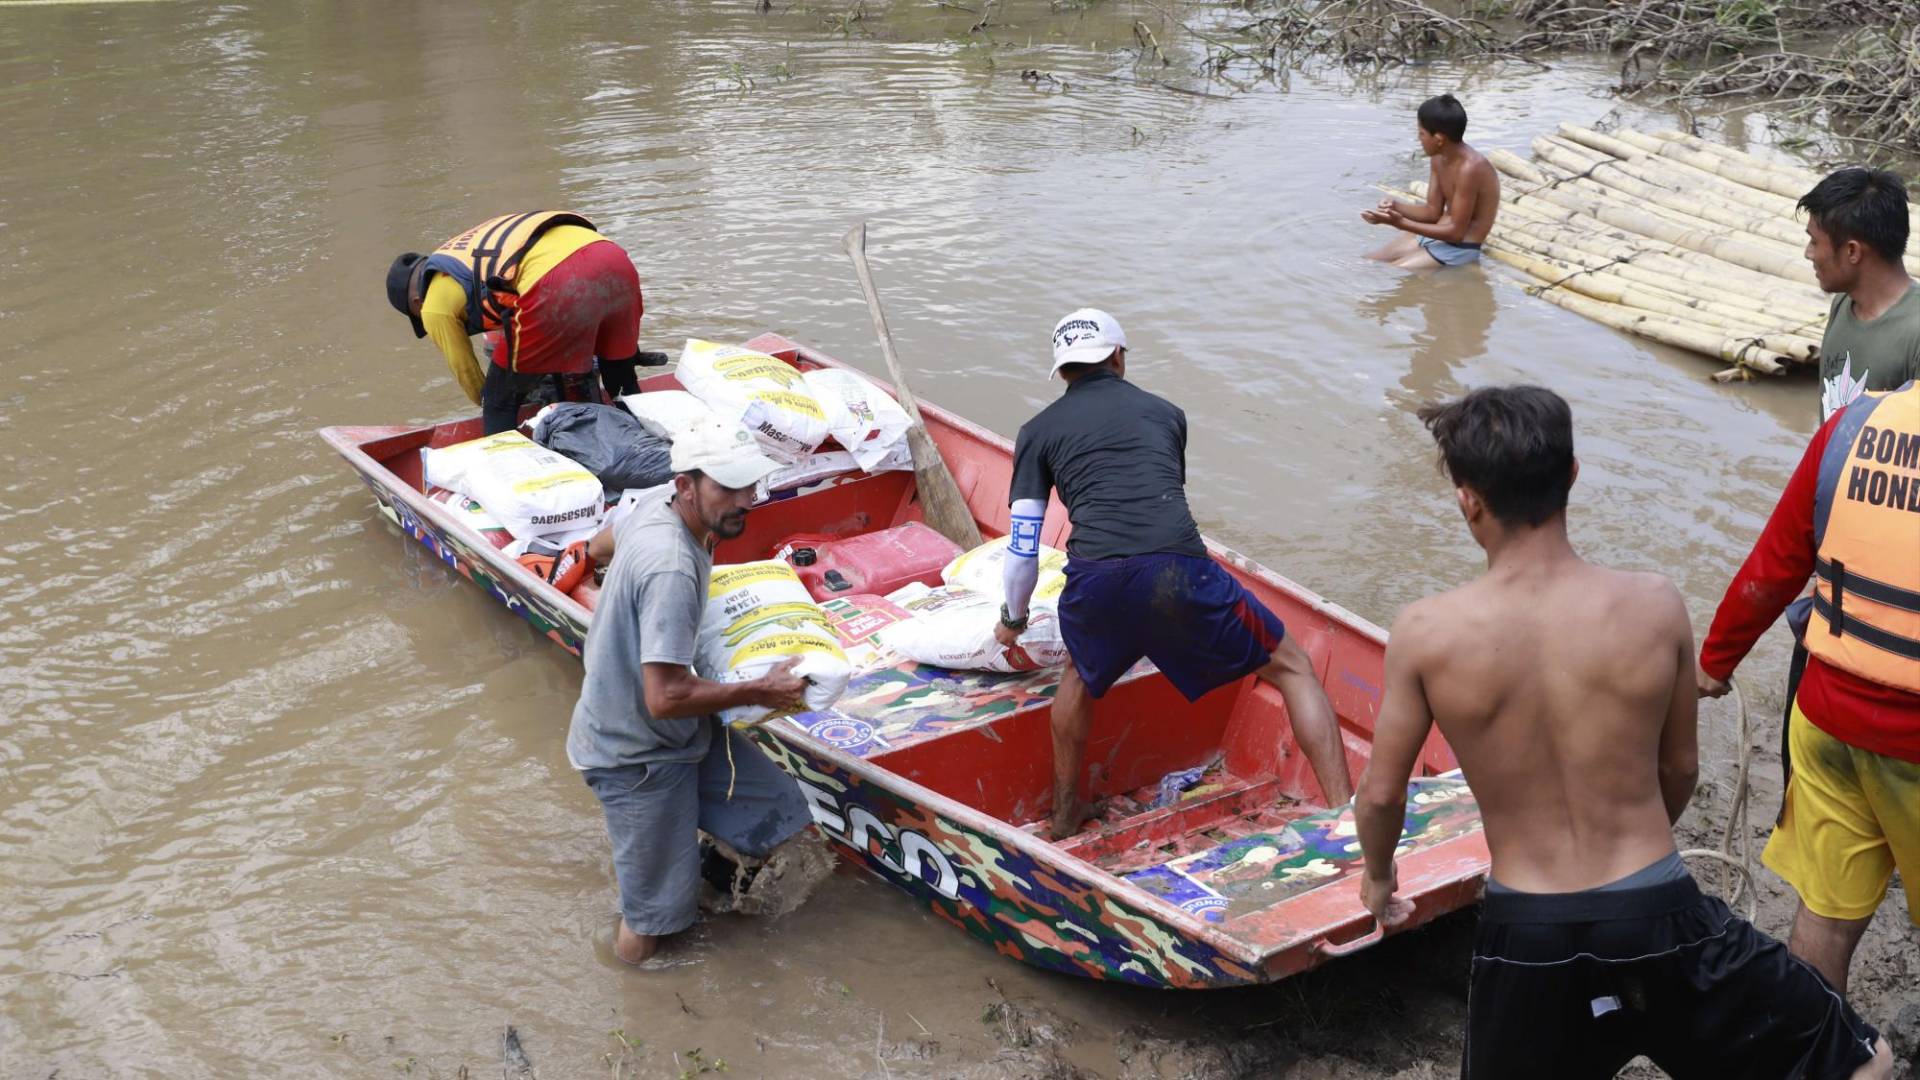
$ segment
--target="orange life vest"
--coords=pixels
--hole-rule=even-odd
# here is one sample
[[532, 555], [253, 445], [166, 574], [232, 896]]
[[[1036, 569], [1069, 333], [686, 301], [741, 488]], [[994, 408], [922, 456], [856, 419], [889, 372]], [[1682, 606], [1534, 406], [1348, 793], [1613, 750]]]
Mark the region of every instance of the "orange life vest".
[[1920, 694], [1920, 384], [1911, 383], [1895, 392], [1864, 394], [1848, 405], [1831, 433], [1820, 463], [1815, 510], [1815, 593], [1812, 617], [1803, 642], [1809, 653], [1830, 665], [1876, 683]]
[[580, 215], [558, 211], [532, 211], [499, 216], [460, 233], [439, 246], [428, 258], [428, 270], [450, 274], [460, 283], [468, 298], [466, 322], [469, 335], [500, 329], [506, 323], [512, 308], [518, 304], [518, 291], [515, 285], [522, 260], [542, 234], [556, 225], [574, 225], [597, 231], [592, 223]]

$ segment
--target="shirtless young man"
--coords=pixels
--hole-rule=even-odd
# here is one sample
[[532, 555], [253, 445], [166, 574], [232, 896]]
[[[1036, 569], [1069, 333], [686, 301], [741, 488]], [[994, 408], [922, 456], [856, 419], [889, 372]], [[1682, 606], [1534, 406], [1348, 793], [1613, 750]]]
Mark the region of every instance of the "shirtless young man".
[[1449, 93], [1425, 101], [1417, 111], [1419, 142], [1431, 162], [1426, 203], [1417, 205], [1386, 199], [1360, 215], [1370, 224], [1391, 225], [1404, 233], [1367, 257], [1405, 268], [1430, 270], [1440, 266], [1463, 266], [1479, 261], [1481, 245], [1493, 227], [1500, 199], [1499, 174], [1484, 156], [1463, 141], [1468, 119], [1463, 106]]
[[1395, 895], [1394, 851], [1403, 827], [1407, 784], [1420, 747], [1437, 721], [1479, 802], [1493, 864], [1471, 962], [1464, 1077], [1608, 1077], [1641, 1053], [1675, 1077], [1890, 1077], [1891, 1052], [1813, 969], [1700, 890], [1679, 858], [1670, 829], [1690, 800], [1697, 776], [1696, 699], [1689, 614], [1673, 585], [1659, 575], [1611, 570], [1582, 561], [1569, 544], [1564, 507], [1576, 472], [1569, 408], [1551, 391], [1523, 386], [1482, 389], [1420, 413], [1437, 442], [1469, 531], [1487, 554], [1488, 572], [1465, 586], [1409, 605], [1395, 622], [1386, 659], [1386, 687], [1370, 764], [1356, 797], [1356, 820], [1366, 863], [1362, 899], [1386, 929], [1407, 921], [1413, 904]]

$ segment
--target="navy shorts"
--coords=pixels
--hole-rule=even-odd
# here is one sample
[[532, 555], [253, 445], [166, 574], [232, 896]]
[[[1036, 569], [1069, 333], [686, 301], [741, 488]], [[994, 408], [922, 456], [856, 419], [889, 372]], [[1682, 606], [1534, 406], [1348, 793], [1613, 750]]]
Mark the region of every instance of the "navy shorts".
[[[622, 915], [629, 929], [638, 934], [662, 936], [686, 929], [697, 918], [701, 860], [698, 831], [704, 831], [749, 857], [762, 858], [811, 823], [811, 813], [797, 783], [743, 733], [720, 726], [704, 759], [693, 762], [658, 762], [582, 770], [582, 776], [601, 802], [612, 847]], [[729, 767], [726, 742], [732, 740], [734, 768]]]
[[1093, 696], [1099, 698], [1142, 657], [1148, 658], [1189, 701], [1264, 667], [1286, 634], [1282, 621], [1243, 588], [1240, 583], [1213, 559], [1172, 553], [1157, 553], [1110, 560], [1070, 559], [1058, 611], [1065, 645], [1072, 661]]

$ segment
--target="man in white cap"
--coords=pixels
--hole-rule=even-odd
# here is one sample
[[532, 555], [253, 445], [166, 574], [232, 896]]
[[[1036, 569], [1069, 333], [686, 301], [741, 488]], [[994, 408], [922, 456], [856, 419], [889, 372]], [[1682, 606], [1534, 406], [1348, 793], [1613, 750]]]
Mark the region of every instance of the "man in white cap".
[[[718, 723], [716, 712], [733, 706], [760, 705], [783, 710], [797, 705], [806, 682], [787, 663], [752, 681], [720, 684], [693, 673], [697, 635], [706, 604], [713, 544], [742, 533], [756, 483], [777, 468], [740, 425], [716, 422], [682, 435], [672, 447], [673, 481], [645, 493], [634, 510], [591, 542], [598, 562], [612, 558], [583, 652], [585, 675], [567, 739], [568, 757], [600, 800], [611, 840], [622, 915], [613, 946], [619, 959], [636, 965], [654, 955], [661, 938], [689, 927], [697, 916], [702, 857], [697, 830], [703, 830], [749, 858], [762, 858], [810, 824], [809, 809], [795, 782], [742, 735]], [[729, 769], [727, 740], [731, 740], [735, 773]]]
[[1180, 408], [1125, 381], [1126, 338], [1111, 314], [1082, 308], [1061, 319], [1052, 332], [1052, 373], [1068, 382], [1065, 393], [1020, 429], [1015, 448], [1004, 606], [996, 633], [1002, 646], [1012, 646], [1025, 628], [1038, 573], [1037, 556], [1049, 492], [1057, 489], [1072, 522], [1066, 585], [1058, 608], [1069, 658], [1052, 709], [1054, 792], [1051, 832], [1058, 839], [1076, 833], [1088, 810], [1080, 792], [1080, 776], [1095, 700], [1142, 657], [1149, 658], [1188, 700], [1254, 673], [1282, 692], [1297, 740], [1309, 760], [1329, 807], [1349, 800], [1351, 784], [1334, 714], [1305, 651], [1285, 635], [1284, 624], [1210, 557], [1188, 508], [1184, 490], [1187, 423]]

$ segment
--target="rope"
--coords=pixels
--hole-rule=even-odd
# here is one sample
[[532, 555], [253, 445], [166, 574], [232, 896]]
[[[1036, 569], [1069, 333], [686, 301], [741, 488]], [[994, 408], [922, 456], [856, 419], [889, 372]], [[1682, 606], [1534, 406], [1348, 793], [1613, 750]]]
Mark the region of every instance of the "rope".
[[737, 777], [737, 769], [735, 765], [732, 746], [732, 727], [723, 723], [722, 728], [725, 743], [727, 760], [729, 768], [729, 784], [726, 797], [727, 801], [732, 801]]
[[1526, 290], [1529, 294], [1538, 296], [1544, 291], [1559, 287], [1573, 278], [1583, 274], [1594, 273], [1608, 268], [1612, 266], [1629, 262], [1633, 256], [1614, 257], [1600, 267], [1579, 269], [1556, 280], [1541, 285], [1527, 286]]
[[[1748, 922], [1753, 922], [1757, 914], [1758, 893], [1752, 870], [1749, 785], [1752, 751], [1750, 714], [1739, 683], [1730, 681], [1739, 717], [1739, 748], [1735, 790], [1719, 848], [1697, 848], [1680, 851], [1681, 858], [1701, 857], [1719, 861], [1723, 866], [1720, 876], [1719, 889], [1730, 908], [1745, 897]], [[1737, 858], [1733, 852], [1735, 835], [1739, 838]]]
[[1591, 166], [1581, 172], [1552, 180], [1542, 186], [1537, 187], [1532, 191], [1550, 190], [1571, 181], [1581, 179], [1591, 179], [1594, 172], [1602, 166], [1620, 164], [1619, 159], [1607, 158], [1596, 162]]

